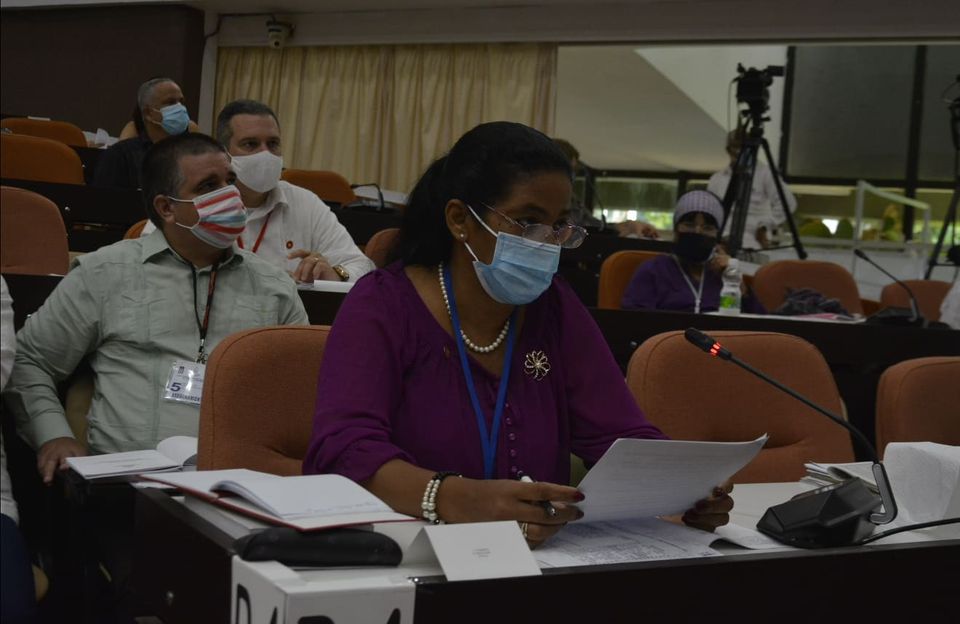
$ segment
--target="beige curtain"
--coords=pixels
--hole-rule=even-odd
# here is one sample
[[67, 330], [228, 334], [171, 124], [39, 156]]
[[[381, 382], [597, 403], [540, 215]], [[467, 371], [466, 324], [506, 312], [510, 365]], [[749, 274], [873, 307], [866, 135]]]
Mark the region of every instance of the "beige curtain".
[[553, 44], [481, 44], [467, 45], [294, 47], [278, 50], [263, 48], [223, 48], [219, 49], [215, 104], [218, 111], [228, 102], [238, 98], [252, 98], [272, 106], [281, 121], [286, 166], [293, 168], [334, 170], [356, 183], [379, 182], [383, 188], [408, 191], [429, 162], [446, 152], [460, 135], [480, 122], [499, 120], [519, 121], [551, 134], [554, 125], [557, 46]]

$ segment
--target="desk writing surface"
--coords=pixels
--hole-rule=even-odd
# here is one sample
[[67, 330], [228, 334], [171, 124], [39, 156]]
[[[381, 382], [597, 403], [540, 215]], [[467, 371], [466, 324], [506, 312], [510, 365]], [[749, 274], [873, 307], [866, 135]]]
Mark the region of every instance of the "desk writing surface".
[[[311, 579], [351, 576], [404, 574], [416, 583], [415, 622], [636, 622], [649, 617], [683, 621], [703, 617], [715, 618], [736, 603], [765, 618], [772, 613], [789, 614], [791, 621], [834, 621], [846, 615], [884, 619], [904, 608], [914, 617], [941, 617], [955, 607], [952, 570], [960, 570], [960, 539], [835, 549], [754, 552], [718, 557], [545, 570], [544, 576], [476, 581], [446, 582], [435, 566], [423, 565], [389, 569], [282, 571], [286, 583], [309, 583]], [[215, 539], [210, 526], [161, 492], [137, 491], [137, 514], [139, 522], [137, 542], [150, 544], [143, 554], [154, 559], [135, 565], [138, 595], [146, 596], [166, 623], [194, 622], [201, 611], [211, 621], [226, 621], [229, 610], [229, 572], [232, 550], [203, 542]], [[738, 504], [751, 515], [770, 502], [780, 502], [796, 491], [797, 484], [738, 485]], [[178, 596], [171, 606], [164, 602], [166, 591]], [[190, 560], [189, 568], [169, 562]]]

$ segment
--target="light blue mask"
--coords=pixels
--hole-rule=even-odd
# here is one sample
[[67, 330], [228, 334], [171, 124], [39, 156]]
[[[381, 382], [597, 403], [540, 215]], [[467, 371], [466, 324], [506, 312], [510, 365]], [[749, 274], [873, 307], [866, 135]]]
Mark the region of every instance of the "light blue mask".
[[497, 239], [494, 255], [490, 264], [482, 263], [467, 243], [463, 243], [475, 260], [473, 265], [481, 285], [490, 297], [501, 303], [511, 305], [525, 305], [537, 299], [550, 285], [559, 265], [561, 246], [552, 244], [537, 242], [504, 232], [495, 233], [478, 217], [473, 213], [481, 225]]
[[189, 117], [187, 108], [181, 103], [177, 103], [157, 109], [162, 115], [162, 120], [160, 124], [163, 129], [167, 134], [172, 136], [182, 134], [187, 130], [189, 123]]

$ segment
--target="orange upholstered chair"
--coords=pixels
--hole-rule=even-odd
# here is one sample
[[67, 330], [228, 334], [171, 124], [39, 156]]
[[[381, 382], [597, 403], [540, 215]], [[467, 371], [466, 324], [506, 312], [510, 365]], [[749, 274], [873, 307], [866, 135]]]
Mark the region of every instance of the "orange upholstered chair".
[[69, 266], [69, 250], [65, 226], [59, 210], [53, 202], [37, 193], [16, 187], [0, 186], [0, 266], [5, 273], [33, 274], [37, 275], [56, 274], [65, 275]]
[[388, 228], [377, 232], [371, 237], [364, 248], [364, 253], [373, 261], [377, 268], [381, 268], [386, 265], [389, 260], [391, 253], [399, 238], [399, 228]]
[[878, 452], [882, 454], [886, 445], [891, 442], [929, 441], [952, 445], [960, 445], [960, 356], [954, 357], [930, 357], [907, 360], [894, 365], [884, 371], [879, 381], [877, 399], [876, 434]]
[[128, 228], [124, 235], [123, 239], [136, 239], [140, 237], [146, 224], [148, 221], [146, 218], [137, 222]]
[[[910, 288], [917, 300], [920, 314], [929, 321], [938, 321], [940, 316], [940, 309], [944, 299], [952, 285], [952, 283], [935, 280], [904, 280], [905, 284]], [[891, 283], [883, 288], [880, 299], [880, 308], [897, 307], [910, 308], [910, 300], [906, 291], [899, 284]]]
[[72, 184], [84, 184], [83, 165], [77, 153], [65, 144], [54, 140], [23, 135], [3, 133], [0, 136], [0, 177], [13, 179]]
[[245, 468], [281, 475], [299, 475], [311, 434], [319, 370], [329, 329], [325, 326], [287, 326], [253, 329], [231, 335], [216, 347], [207, 366], [200, 412], [198, 466], [199, 470]]
[[7, 118], [0, 122], [0, 127], [6, 128], [16, 134], [26, 135], [45, 138], [58, 141], [70, 146], [87, 147], [87, 140], [82, 130], [74, 124], [68, 122], [25, 118]]
[[598, 291], [598, 308], [620, 309], [623, 295], [638, 267], [643, 263], [659, 255], [659, 252], [635, 250], [626, 250], [613, 253], [605, 259], [601, 266]]
[[774, 311], [785, 301], [788, 289], [810, 288], [819, 292], [825, 297], [837, 299], [844, 308], [852, 314], [863, 313], [858, 287], [853, 277], [847, 269], [835, 263], [806, 260], [780, 260], [763, 265], [756, 273], [753, 282], [754, 292], [762, 305], [769, 311]]
[[[844, 429], [810, 408], [730, 363], [710, 356], [687, 342], [682, 331], [660, 334], [648, 339], [636, 350], [628, 366], [627, 383], [647, 417], [674, 440], [747, 441], [768, 432], [769, 440], [756, 458], [733, 477], [735, 482], [794, 482], [805, 475], [804, 462], [848, 462], [854, 459], [850, 436]], [[711, 334], [743, 360], [837, 414], [842, 413], [842, 401], [831, 373], [822, 355], [814, 346], [795, 336], [767, 332], [717, 331]]]
[[303, 187], [315, 193], [320, 199], [345, 205], [355, 202], [357, 198], [347, 179], [338, 173], [330, 171], [317, 171], [293, 169], [285, 169], [282, 174], [282, 179], [294, 185]]

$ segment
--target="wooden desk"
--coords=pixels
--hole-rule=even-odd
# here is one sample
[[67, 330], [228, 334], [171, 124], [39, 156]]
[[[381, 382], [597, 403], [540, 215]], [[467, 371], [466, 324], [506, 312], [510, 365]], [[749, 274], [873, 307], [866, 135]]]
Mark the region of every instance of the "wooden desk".
[[[850, 616], [886, 621], [902, 609], [921, 621], [932, 621], [956, 610], [953, 585], [960, 574], [960, 539], [806, 551], [770, 552], [698, 559], [674, 560], [547, 570], [543, 576], [448, 583], [442, 575], [416, 578], [415, 622], [489, 622], [514, 623], [614, 622], [719, 620], [831, 622]], [[228, 536], [162, 492], [138, 489], [136, 504], [134, 587], [140, 604], [168, 624], [183, 622], [224, 622], [229, 621], [232, 548]]]

